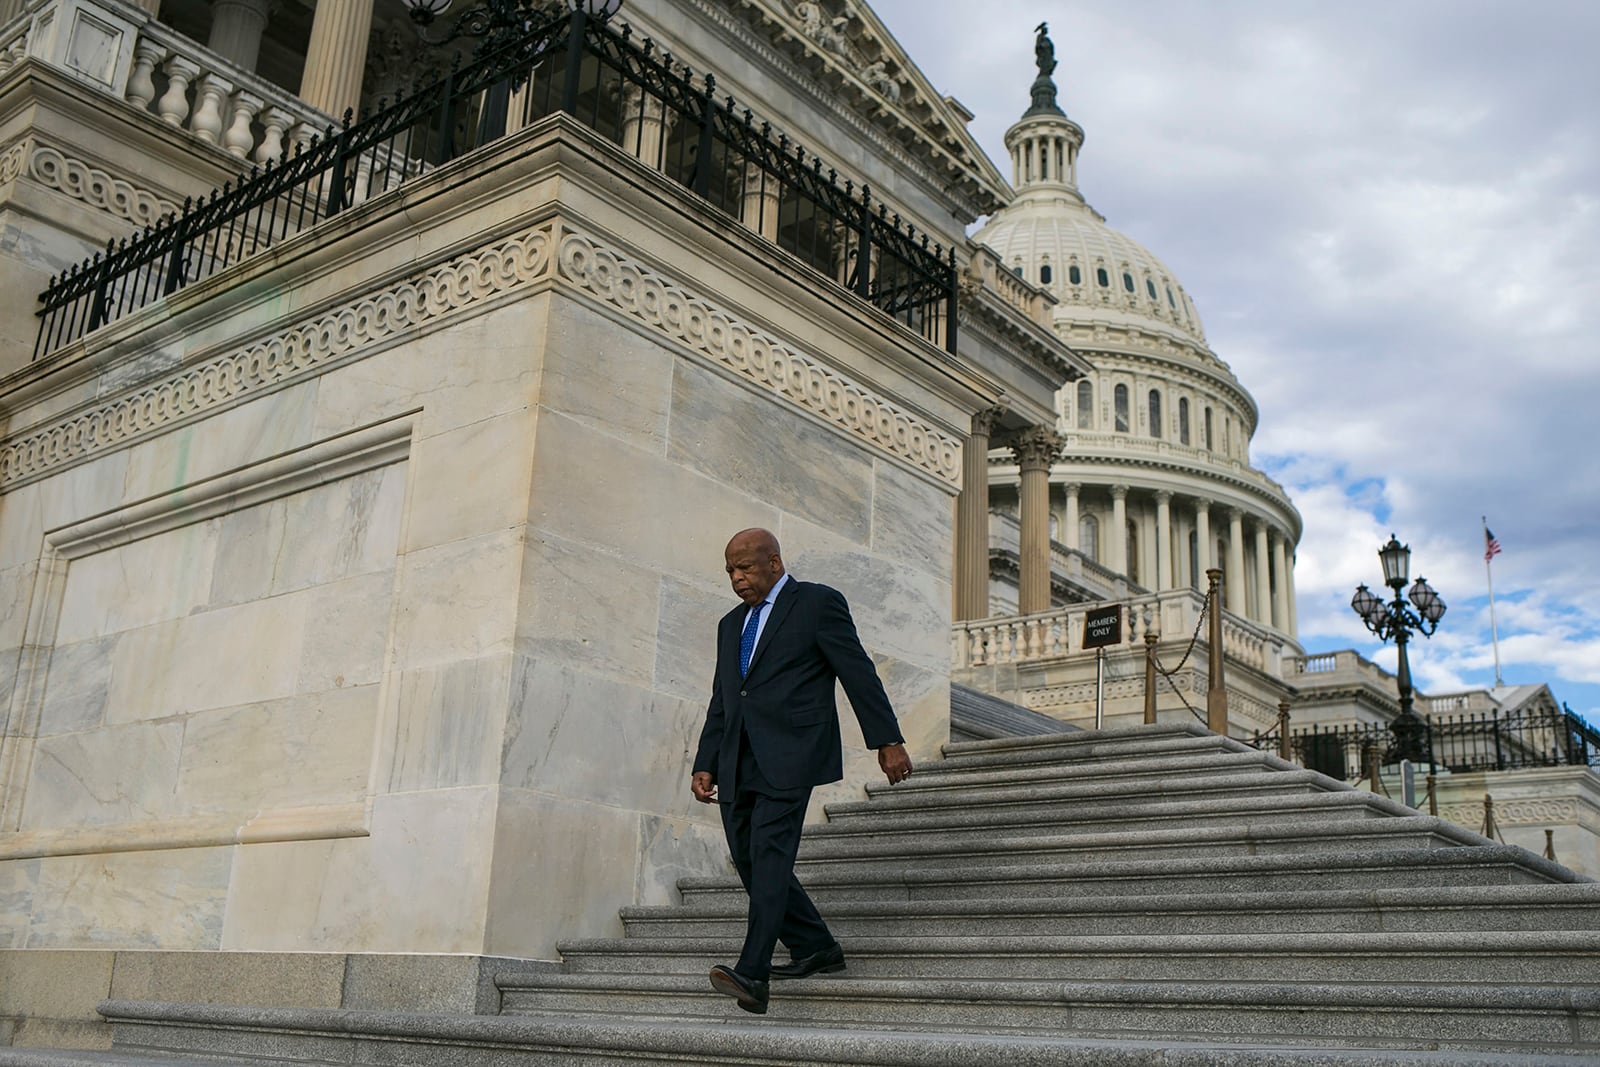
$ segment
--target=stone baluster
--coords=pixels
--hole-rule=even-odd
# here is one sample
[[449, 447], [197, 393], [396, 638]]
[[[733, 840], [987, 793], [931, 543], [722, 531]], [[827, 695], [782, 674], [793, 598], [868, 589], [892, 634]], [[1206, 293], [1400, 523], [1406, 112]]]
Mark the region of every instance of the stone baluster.
[[263, 163], [285, 155], [286, 146], [284, 140], [285, 133], [293, 121], [293, 116], [283, 109], [273, 106], [269, 106], [260, 111], [257, 118], [263, 128], [263, 137], [253, 156], [254, 162]]
[[134, 58], [125, 94], [127, 99], [135, 103], [142, 109], [148, 109], [155, 97], [156, 91], [152, 76], [154, 70], [169, 56], [166, 47], [155, 41], [142, 37], [135, 43]]
[[190, 130], [201, 140], [210, 144], [219, 144], [223, 128], [222, 102], [234, 89], [233, 84], [215, 73], [207, 73], [197, 81], [197, 103], [189, 125]]
[[169, 125], [181, 127], [189, 114], [187, 92], [190, 82], [201, 73], [197, 63], [175, 52], [167, 59], [164, 69], [168, 78], [168, 87], [157, 104], [157, 110], [161, 119]]
[[223, 146], [231, 154], [241, 159], [249, 158], [251, 150], [255, 145], [252, 123], [265, 104], [262, 98], [245, 90], [238, 90], [230, 99], [231, 119], [222, 139]]

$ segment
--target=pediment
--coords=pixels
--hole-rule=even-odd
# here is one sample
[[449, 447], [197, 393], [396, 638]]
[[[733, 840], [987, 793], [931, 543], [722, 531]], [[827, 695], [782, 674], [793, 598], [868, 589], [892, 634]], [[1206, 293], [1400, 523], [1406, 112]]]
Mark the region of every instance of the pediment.
[[776, 48], [813, 74], [894, 140], [919, 156], [949, 187], [973, 218], [995, 211], [1011, 199], [1012, 189], [966, 128], [973, 115], [956, 100], [938, 92], [867, 4], [858, 0], [727, 0], [728, 5]]

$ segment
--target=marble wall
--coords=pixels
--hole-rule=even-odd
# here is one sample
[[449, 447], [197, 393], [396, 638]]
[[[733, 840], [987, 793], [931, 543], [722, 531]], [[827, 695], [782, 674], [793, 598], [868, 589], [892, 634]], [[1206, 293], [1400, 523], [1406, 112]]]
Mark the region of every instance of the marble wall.
[[[735, 603], [721, 568], [726, 538], [751, 524], [776, 530], [793, 574], [843, 590], [919, 756], [931, 757], [948, 732], [948, 629], [958, 425], [988, 398], [938, 351], [858, 308], [762, 265], [774, 252], [689, 210], [581, 197], [632, 162], [548, 124], [482, 166], [500, 196], [478, 197], [470, 173], [417, 183], [428, 225], [384, 226], [381, 203], [340, 216], [314, 251], [283, 250], [177, 307], [116, 323], [98, 347], [4, 383], [0, 494], [0, 948], [119, 948], [482, 953], [551, 958], [559, 938], [619, 933], [618, 906], [672, 899], [679, 876], [728, 870], [716, 811], [693, 802], [686, 783], [710, 687], [715, 621]], [[848, 778], [817, 798], [859, 794], [879, 773], [843, 702]], [[550, 181], [556, 155], [587, 179]], [[642, 180], [635, 196], [685, 197]]]

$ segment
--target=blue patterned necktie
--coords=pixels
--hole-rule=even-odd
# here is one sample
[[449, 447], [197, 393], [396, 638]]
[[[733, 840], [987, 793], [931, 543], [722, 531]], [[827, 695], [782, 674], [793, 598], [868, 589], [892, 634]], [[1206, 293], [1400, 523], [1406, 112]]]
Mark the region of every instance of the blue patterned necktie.
[[741, 676], [746, 675], [756, 644], [761, 615], [768, 603], [764, 601], [751, 610], [741, 636], [740, 653], [740, 662]]

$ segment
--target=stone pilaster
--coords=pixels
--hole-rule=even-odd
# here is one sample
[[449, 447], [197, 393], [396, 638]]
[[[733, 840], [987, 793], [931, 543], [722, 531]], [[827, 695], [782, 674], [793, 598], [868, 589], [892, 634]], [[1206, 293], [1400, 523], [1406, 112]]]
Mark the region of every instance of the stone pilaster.
[[358, 106], [366, 61], [373, 9], [373, 0], [317, 0], [299, 96], [308, 104], [337, 117]]
[[989, 611], [989, 529], [987, 460], [990, 437], [1005, 408], [993, 407], [973, 415], [970, 434], [964, 443], [962, 486], [957, 498], [956, 555], [953, 614], [957, 621], [987, 618]]
[[1059, 456], [1063, 440], [1058, 434], [1037, 425], [1025, 431], [1013, 442], [1013, 450], [1020, 469], [1020, 542], [1019, 613], [1029, 614], [1049, 610], [1050, 604], [1049, 474], [1051, 466]]

